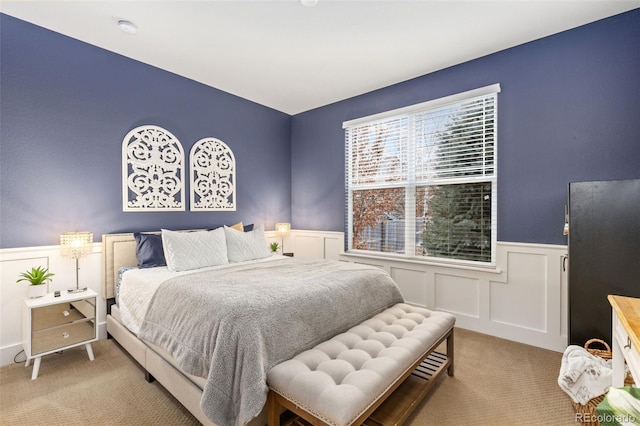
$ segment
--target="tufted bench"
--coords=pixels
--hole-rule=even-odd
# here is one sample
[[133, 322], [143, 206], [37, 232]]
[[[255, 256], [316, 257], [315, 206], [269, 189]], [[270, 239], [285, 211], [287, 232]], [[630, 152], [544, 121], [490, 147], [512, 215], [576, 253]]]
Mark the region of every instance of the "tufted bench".
[[[432, 311], [402, 303], [387, 309], [379, 314], [317, 346], [273, 367], [267, 374], [267, 382], [270, 388], [267, 405], [269, 426], [278, 426], [283, 406], [314, 425], [332, 425], [336, 426], [361, 425], [424, 361], [429, 362], [430, 355], [443, 341], [447, 339], [447, 355], [439, 354], [440, 360], [427, 379], [430, 383], [427, 390], [446, 367], [449, 375], [453, 375], [453, 328], [456, 318], [448, 313]], [[419, 400], [426, 394], [426, 390], [420, 393]], [[410, 413], [404, 413], [405, 419]]]

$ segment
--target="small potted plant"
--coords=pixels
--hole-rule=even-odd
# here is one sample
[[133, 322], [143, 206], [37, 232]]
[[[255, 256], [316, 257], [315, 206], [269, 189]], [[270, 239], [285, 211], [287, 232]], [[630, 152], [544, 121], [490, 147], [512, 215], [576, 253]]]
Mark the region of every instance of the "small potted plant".
[[270, 245], [271, 251], [272, 253], [276, 253], [280, 247], [278, 242], [272, 242]]
[[54, 274], [49, 272], [48, 268], [38, 267], [33, 267], [29, 270], [20, 274], [21, 278], [16, 281], [18, 283], [22, 281], [27, 281], [30, 283], [29, 290], [29, 298], [35, 298], [44, 296], [47, 292], [46, 282], [54, 276]]

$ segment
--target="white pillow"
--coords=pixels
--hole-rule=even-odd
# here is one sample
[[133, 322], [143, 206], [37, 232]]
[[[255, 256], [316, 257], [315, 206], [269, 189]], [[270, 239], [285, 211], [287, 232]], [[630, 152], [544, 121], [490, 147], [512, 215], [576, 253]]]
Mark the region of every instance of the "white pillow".
[[252, 231], [246, 232], [239, 231], [225, 226], [224, 231], [226, 236], [227, 252], [229, 262], [240, 262], [268, 257], [271, 255], [264, 233], [263, 225], [261, 225]]
[[223, 265], [229, 263], [227, 255], [225, 233], [223, 229], [219, 228], [211, 231], [179, 232], [162, 229], [162, 237], [163, 245], [167, 266], [169, 270], [174, 272], [191, 270], [211, 266]]

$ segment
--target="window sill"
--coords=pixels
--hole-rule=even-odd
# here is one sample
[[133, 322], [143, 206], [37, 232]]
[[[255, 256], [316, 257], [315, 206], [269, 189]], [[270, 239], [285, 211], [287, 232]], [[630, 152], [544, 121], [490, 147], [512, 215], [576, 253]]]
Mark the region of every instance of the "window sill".
[[429, 266], [447, 268], [465, 270], [476, 271], [494, 274], [502, 274], [503, 271], [495, 265], [480, 266], [464, 264], [455, 262], [439, 261], [425, 260], [417, 258], [409, 258], [375, 254], [359, 252], [343, 252], [339, 255], [348, 258], [365, 259], [403, 263], [415, 265]]

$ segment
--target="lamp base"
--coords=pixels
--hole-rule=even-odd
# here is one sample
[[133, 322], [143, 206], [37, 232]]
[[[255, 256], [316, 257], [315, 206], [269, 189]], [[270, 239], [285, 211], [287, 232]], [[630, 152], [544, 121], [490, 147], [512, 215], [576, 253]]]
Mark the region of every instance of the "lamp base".
[[87, 287], [83, 287], [85, 288], [80, 288], [68, 289], [68, 293], [79, 293], [83, 292], [87, 290]]

